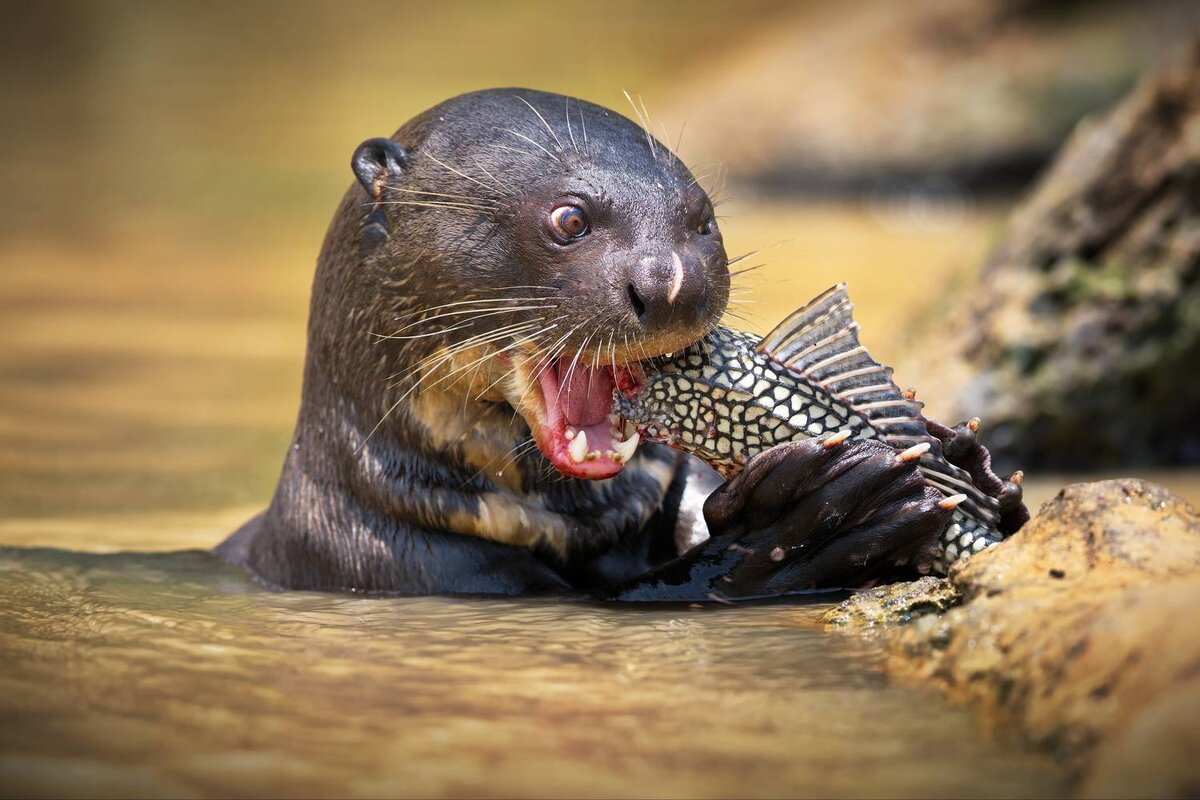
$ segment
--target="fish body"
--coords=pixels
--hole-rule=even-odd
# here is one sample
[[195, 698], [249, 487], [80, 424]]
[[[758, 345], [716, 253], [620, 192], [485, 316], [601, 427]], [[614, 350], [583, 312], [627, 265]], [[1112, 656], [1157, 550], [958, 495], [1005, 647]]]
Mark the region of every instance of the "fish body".
[[877, 439], [901, 451], [926, 443], [930, 448], [919, 457], [918, 466], [927, 482], [948, 497], [965, 494], [942, 538], [942, 567], [1003, 540], [999, 501], [976, 486], [969, 472], [947, 461], [921, 412], [922, 404], [904, 393], [892, 382], [892, 369], [874, 360], [860, 342], [845, 284], [835, 286], [793, 314], [763, 339], [721, 325], [686, 350], [648, 362], [645, 378], [634, 392], [617, 395], [616, 411], [648, 440], [666, 443], [701, 458], [728, 479], [739, 473], [751, 457], [776, 445], [805, 438], [823, 438], [846, 431], [852, 439]]

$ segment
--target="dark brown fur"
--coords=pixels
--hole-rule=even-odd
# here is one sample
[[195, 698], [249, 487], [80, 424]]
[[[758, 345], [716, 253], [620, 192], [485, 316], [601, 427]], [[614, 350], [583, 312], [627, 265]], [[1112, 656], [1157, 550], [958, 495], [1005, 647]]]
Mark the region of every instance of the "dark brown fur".
[[[216, 550], [274, 587], [410, 594], [445, 593], [517, 594], [580, 588], [632, 599], [710, 599], [723, 589], [722, 577], [738, 574], [737, 596], [779, 594], [841, 584], [863, 558], [905, 562], [944, 518], [909, 466], [896, 466], [881, 451], [846, 443], [846, 462], [806, 444], [774, 455], [759, 477], [788, 476], [788, 488], [757, 504], [758, 518], [789, 518], [785, 527], [733, 525], [677, 561], [676, 542], [706, 535], [700, 504], [719, 481], [695, 462], [658, 446], [644, 446], [617, 477], [602, 482], [562, 478], [530, 444], [531, 411], [516, 375], [547, 350], [615, 364], [679, 348], [699, 338], [723, 313], [728, 295], [727, 261], [708, 198], [682, 163], [638, 126], [611, 111], [573, 99], [525, 90], [493, 90], [456, 97], [418, 116], [389, 139], [367, 140], [351, 161], [357, 178], [337, 208], [320, 254], [312, 294], [302, 404], [272, 504]], [[760, 549], [775, 540], [808, 559], [794, 540], [810, 534], [837, 545], [813, 570], [793, 561], [735, 573], [747, 549], [732, 546], [743, 537]], [[544, 235], [547, 211], [563, 196], [588, 207], [594, 225], [585, 239], [564, 244]], [[846, 513], [805, 522], [794, 511], [805, 497], [819, 497], [827, 475], [834, 479]], [[484, 342], [488, 334], [553, 324], [560, 326], [499, 357], [518, 334]], [[884, 519], [855, 509], [883, 492], [895, 513]], [[757, 489], [755, 481], [744, 480], [718, 497], [722, 508]], [[452, 303], [497, 303], [495, 314], [454, 314]], [[684, 278], [664, 300], [672, 274]]]

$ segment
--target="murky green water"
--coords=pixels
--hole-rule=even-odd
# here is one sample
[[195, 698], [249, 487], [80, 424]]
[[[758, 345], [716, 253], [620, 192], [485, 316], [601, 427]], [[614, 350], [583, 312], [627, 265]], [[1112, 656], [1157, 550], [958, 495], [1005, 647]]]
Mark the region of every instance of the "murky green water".
[[778, 795], [1037, 796], [1054, 793], [1061, 776], [1044, 760], [984, 740], [967, 714], [949, 709], [931, 692], [888, 684], [874, 644], [822, 632], [815, 620], [820, 608], [785, 606], [708, 610], [619, 610], [560, 602], [445, 599], [380, 599], [266, 592], [202, 552], [96, 555], [45, 549], [0, 549], [0, 773], [6, 795], [489, 795], [585, 796]]

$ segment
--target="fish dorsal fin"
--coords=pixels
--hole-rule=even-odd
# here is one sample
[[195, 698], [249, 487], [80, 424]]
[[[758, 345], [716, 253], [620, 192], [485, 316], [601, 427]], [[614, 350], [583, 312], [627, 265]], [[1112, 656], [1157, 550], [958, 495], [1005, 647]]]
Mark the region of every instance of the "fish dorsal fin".
[[939, 440], [929, 434], [921, 411], [923, 404], [906, 396], [893, 381], [891, 368], [876, 361], [859, 341], [859, 327], [852, 317], [853, 309], [845, 283], [832, 287], [786, 318], [759, 343], [757, 350], [823, 389], [866, 419], [882, 440], [899, 449], [922, 443], [930, 443], [930, 450], [919, 460], [921, 471], [945, 494], [965, 493], [969, 497], [959, 508], [983, 522], [994, 525], [998, 517], [996, 501], [974, 486], [968, 473], [943, 459]]
[[[918, 417], [922, 405], [906, 398], [891, 379], [892, 370], [873, 359], [859, 340], [859, 327], [853, 318], [853, 307], [846, 290], [846, 284], [842, 283], [832, 287], [792, 314], [766, 335], [757, 347], [758, 351], [822, 387], [851, 406], [882, 410], [888, 402], [901, 404], [891, 412], [903, 411]], [[901, 416], [899, 412], [888, 416]], [[872, 419], [879, 415], [868, 415]]]

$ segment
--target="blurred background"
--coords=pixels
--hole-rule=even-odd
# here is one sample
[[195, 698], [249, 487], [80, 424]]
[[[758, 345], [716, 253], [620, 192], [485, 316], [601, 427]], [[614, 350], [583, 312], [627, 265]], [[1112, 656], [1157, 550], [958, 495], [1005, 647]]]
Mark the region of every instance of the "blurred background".
[[[298, 406], [309, 284], [324, 228], [351, 177], [348, 156], [364, 138], [389, 134], [413, 115], [448, 96], [488, 86], [526, 86], [579, 96], [632, 116], [622, 92], [642, 97], [655, 129], [727, 202], [719, 209], [730, 255], [756, 250], [748, 315], [759, 332], [836, 281], [849, 280], [866, 343], [880, 360], [897, 364], [901, 386], [939, 386], [938, 350], [964, 322], [942, 298], [976, 294], [982, 268], [1007, 231], [1008, 216], [1081, 119], [1110, 109], [1199, 26], [1194, 2], [1046, 2], [1007, 0], [848, 3], [692, 0], [686, 3], [358, 3], [62, 2], [0, 4], [0, 411], [0, 512], [6, 543], [92, 545], [87, 520], [117, 520], [102, 546], [208, 546], [270, 497]], [[1121, 470], [1121, 455], [1055, 459], [1036, 443], [1011, 453], [1048, 469]], [[1130, 455], [1140, 471], [1199, 459], [1191, 450], [1150, 449]], [[920, 393], [936, 416], [963, 413], [952, 388]], [[1196, 286], [1195, 242], [1187, 241], [1174, 290]], [[161, 521], [124, 530], [119, 520], [157, 514]], [[973, 379], [969, 370], [945, 370], [955, 381]], [[1009, 443], [1024, 440], [1007, 421]]]

